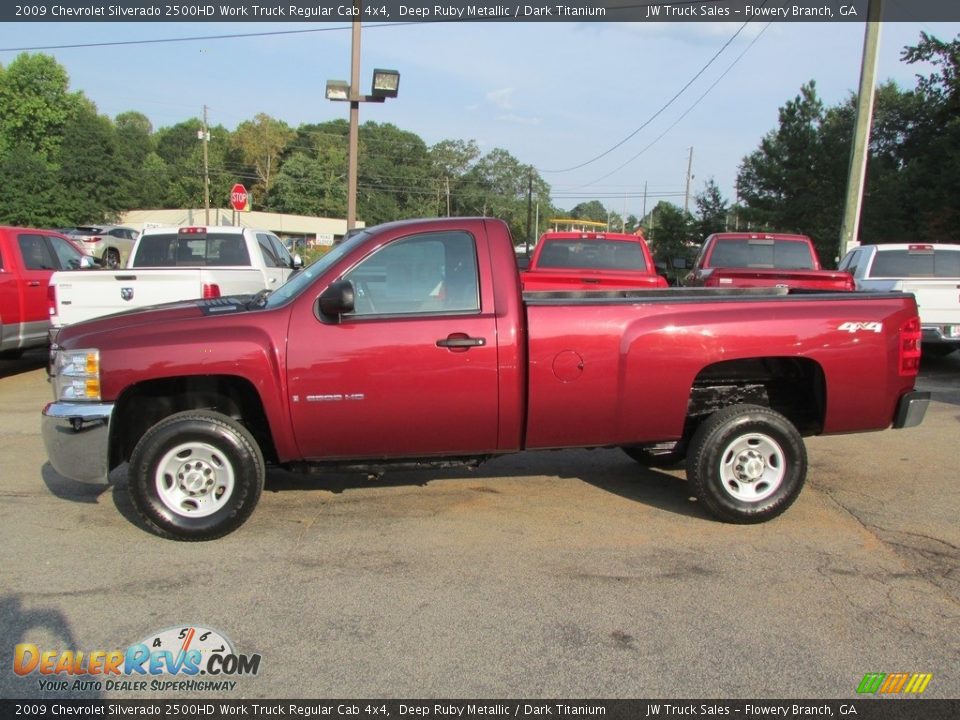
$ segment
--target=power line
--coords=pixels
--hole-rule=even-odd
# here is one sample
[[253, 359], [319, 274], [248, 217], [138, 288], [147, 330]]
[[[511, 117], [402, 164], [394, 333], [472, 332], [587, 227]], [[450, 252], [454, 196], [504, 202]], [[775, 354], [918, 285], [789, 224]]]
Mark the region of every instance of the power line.
[[[133, 40], [39, 46], [8, 48], [0, 48], [0, 52], [15, 52], [87, 48], [138, 45], [216, 40], [302, 34], [351, 30], [352, 24], [343, 26], [328, 27], [293, 30], [227, 34], [221, 35], [197, 36]], [[365, 25], [364, 29], [384, 27], [391, 27], [422, 24], [421, 22], [398, 22], [396, 23], [384, 23], [373, 25]]]
[[769, 27], [772, 23], [768, 22], [764, 27], [749, 44], [714, 82], [665, 130], [639, 152], [628, 160], [608, 173], [593, 181], [580, 186], [576, 189], [588, 187], [609, 177], [618, 172], [641, 156], [663, 138], [693, 110], [720, 82], [746, 54]]
[[[640, 126], [620, 141], [605, 151], [588, 160], [577, 165], [566, 168], [553, 170], [539, 170], [544, 173], [559, 173], [573, 171], [586, 166], [604, 157], [627, 142], [644, 129], [675, 102], [713, 63], [740, 34], [751, 21], [745, 21], [737, 31], [683, 87], [669, 100]], [[763, 0], [761, 7], [765, 6], [768, 0]]]

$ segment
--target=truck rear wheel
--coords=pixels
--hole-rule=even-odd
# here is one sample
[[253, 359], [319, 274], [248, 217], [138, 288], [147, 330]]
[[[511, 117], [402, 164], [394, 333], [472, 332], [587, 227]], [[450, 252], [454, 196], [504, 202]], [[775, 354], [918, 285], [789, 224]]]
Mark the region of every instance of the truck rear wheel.
[[257, 503], [264, 483], [265, 466], [262, 454], [252, 435], [235, 420], [215, 412], [203, 411], [186, 411], [169, 416], [149, 429], [134, 448], [129, 465], [129, 491], [134, 505], [151, 529], [165, 537], [188, 541], [209, 540], [224, 536], [239, 527], [249, 517]]
[[795, 501], [804, 484], [807, 467], [806, 449], [802, 438], [792, 423], [779, 413], [763, 406], [739, 404], [717, 411], [701, 424], [692, 438], [687, 458], [687, 477], [694, 494], [711, 514], [723, 521], [743, 524], [764, 522], [781, 514]]

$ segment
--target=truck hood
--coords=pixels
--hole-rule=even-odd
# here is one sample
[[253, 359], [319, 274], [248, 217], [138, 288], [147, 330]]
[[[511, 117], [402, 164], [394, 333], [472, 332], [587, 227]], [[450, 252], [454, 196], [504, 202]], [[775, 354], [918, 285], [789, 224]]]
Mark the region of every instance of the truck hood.
[[93, 338], [111, 335], [119, 331], [142, 326], [147, 326], [156, 331], [161, 326], [187, 321], [246, 312], [252, 296], [232, 296], [213, 299], [200, 299], [180, 301], [112, 314], [81, 322], [62, 328], [52, 340], [60, 347], [82, 347], [89, 344], [98, 345]]

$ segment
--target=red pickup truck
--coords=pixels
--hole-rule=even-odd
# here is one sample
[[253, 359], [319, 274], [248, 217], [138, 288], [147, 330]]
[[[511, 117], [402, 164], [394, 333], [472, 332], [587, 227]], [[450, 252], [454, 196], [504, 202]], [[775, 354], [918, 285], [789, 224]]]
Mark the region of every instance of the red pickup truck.
[[154, 531], [166, 537], [198, 541], [223, 536], [243, 523], [258, 502], [268, 462], [297, 470], [335, 464], [374, 471], [393, 466], [466, 462], [527, 449], [621, 446], [643, 461], [685, 456], [690, 487], [707, 511], [725, 521], [747, 523], [764, 521], [783, 512], [799, 494], [808, 468], [802, 436], [914, 426], [922, 420], [930, 395], [914, 390], [921, 332], [914, 298], [900, 293], [789, 293], [783, 289], [672, 289], [583, 293], [521, 291], [509, 229], [499, 220], [445, 218], [398, 222], [364, 229], [270, 294], [188, 301], [76, 323], [60, 331], [51, 350], [51, 378], [55, 401], [43, 408], [42, 433], [51, 463], [60, 474], [77, 480], [104, 481], [109, 470], [128, 460], [131, 501]]
[[830, 271], [822, 268], [812, 242], [808, 236], [789, 234], [715, 233], [706, 239], [690, 273], [686, 276], [684, 284], [688, 286], [723, 287], [783, 287], [801, 289], [851, 291], [856, 288], [852, 277], [848, 272]]
[[587, 290], [649, 288], [665, 288], [668, 284], [665, 278], [657, 274], [651, 254], [643, 237], [637, 235], [603, 232], [548, 232], [543, 234], [537, 244], [527, 269], [521, 273], [522, 289], [526, 291], [545, 290]]
[[0, 227], [0, 358], [16, 358], [26, 349], [45, 345], [49, 342], [50, 311], [48, 299], [48, 286], [52, 274], [59, 270], [70, 270], [95, 266], [93, 258], [86, 256], [67, 238], [54, 231], [19, 227]]

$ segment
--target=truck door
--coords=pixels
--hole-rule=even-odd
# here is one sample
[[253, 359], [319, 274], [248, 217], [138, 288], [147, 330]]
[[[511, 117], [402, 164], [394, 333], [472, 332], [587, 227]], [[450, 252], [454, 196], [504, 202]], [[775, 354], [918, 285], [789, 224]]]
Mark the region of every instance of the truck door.
[[51, 274], [60, 268], [60, 264], [43, 234], [25, 232], [17, 235], [17, 243], [20, 251], [23, 267], [21, 290], [20, 336], [24, 345], [42, 344], [47, 335], [49, 327], [49, 313], [47, 305], [47, 288]]
[[301, 452], [307, 458], [382, 458], [421, 457], [437, 454], [480, 454], [497, 449], [498, 424], [498, 373], [496, 323], [492, 297], [479, 278], [476, 239], [464, 230], [420, 233], [398, 239], [372, 253], [343, 276], [355, 288], [355, 309], [337, 319], [313, 316], [289, 330], [288, 359], [292, 418]]
[[265, 287], [270, 290], [274, 290], [285, 282], [293, 271], [292, 264], [292, 259], [289, 253], [277, 237], [268, 233], [258, 232], [257, 239], [263, 261], [266, 283]]

